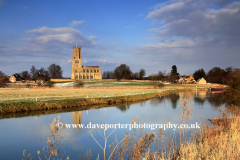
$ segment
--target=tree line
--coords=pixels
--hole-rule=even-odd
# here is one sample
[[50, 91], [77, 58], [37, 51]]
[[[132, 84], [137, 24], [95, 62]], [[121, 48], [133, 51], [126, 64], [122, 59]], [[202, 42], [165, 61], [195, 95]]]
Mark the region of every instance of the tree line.
[[[231, 67], [227, 67], [226, 69], [222, 69], [219, 67], [214, 67], [207, 72], [205, 72], [202, 68], [198, 70], [197, 70], [192, 74], [194, 78], [196, 81], [201, 78], [203, 78], [207, 80], [207, 82], [212, 83], [226, 84], [230, 74], [239, 69]], [[119, 79], [117, 80], [124, 79], [131, 79], [142, 80], [146, 74], [146, 73], [145, 69], [140, 69], [139, 72], [135, 72], [133, 73], [130, 68], [130, 67], [125, 64], [121, 64], [121, 65], [117, 67], [114, 71], [104, 71], [102, 75], [103, 79]], [[155, 80], [172, 82], [176, 82], [180, 77], [180, 75], [177, 70], [177, 66], [173, 64], [171, 71], [172, 72], [166, 73], [165, 69], [164, 71], [160, 71], [156, 74], [153, 74], [148, 77], [144, 78], [150, 80]]]
[[145, 75], [146, 75], [146, 71], [144, 69], [140, 69], [139, 72], [137, 72], [133, 73], [130, 68], [130, 67], [125, 64], [121, 64], [120, 66], [116, 67], [117, 68], [113, 71], [104, 71], [102, 75], [102, 78], [105, 79], [119, 79], [117, 80], [124, 79], [131, 79], [142, 80]]
[[[52, 78], [62, 78], [62, 74], [63, 72], [62, 68], [58, 65], [54, 64], [52, 64], [46, 69], [43, 67], [42, 67], [39, 69], [37, 69], [33, 64], [31, 68], [30, 67], [30, 72], [26, 70], [18, 74], [25, 80], [43, 80], [47, 81], [51, 79]], [[7, 77], [1, 70], [0, 72], [0, 77]], [[1, 79], [3, 78], [0, 78]]]

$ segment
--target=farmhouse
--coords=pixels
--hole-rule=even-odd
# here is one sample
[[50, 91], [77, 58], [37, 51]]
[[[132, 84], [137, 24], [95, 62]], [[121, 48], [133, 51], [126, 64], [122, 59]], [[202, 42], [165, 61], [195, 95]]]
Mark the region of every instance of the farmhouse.
[[76, 46], [75, 48], [73, 45], [73, 49], [72, 66], [71, 75], [71, 79], [102, 79], [102, 76], [100, 66], [82, 66], [81, 48], [81, 46], [79, 47]]
[[197, 84], [206, 84], [206, 81], [203, 77], [197, 80]]
[[192, 75], [191, 74], [188, 76], [186, 75], [180, 76], [179, 81], [179, 83], [192, 84], [196, 82]]
[[19, 74], [16, 73], [14, 74], [11, 76], [10, 75], [9, 81], [11, 82], [22, 81], [24, 79], [22, 78], [21, 77]]

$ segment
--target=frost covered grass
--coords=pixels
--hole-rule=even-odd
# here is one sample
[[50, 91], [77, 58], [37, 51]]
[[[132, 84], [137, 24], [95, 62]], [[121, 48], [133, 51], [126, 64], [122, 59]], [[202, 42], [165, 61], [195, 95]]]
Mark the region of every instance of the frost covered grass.
[[[127, 81], [82, 81], [84, 82], [84, 86], [86, 87], [99, 86], [152, 86], [152, 82], [143, 82]], [[55, 83], [54, 87], [55, 86], [58, 87], [62, 87], [73, 86], [73, 82], [68, 82], [64, 83]]]
[[[104, 81], [83, 81], [85, 87], [120, 87], [151, 87], [153, 86], [153, 82], [149, 81], [145, 82], [147, 81], [106, 81], [102, 80]], [[213, 85], [211, 84], [202, 85], [192, 84], [176, 84], [164, 83], [166, 89], [167, 88], [182, 88], [180, 89], [187, 88], [195, 88], [197, 85], [198, 87], [199, 88], [209, 88]], [[55, 83], [54, 86], [59, 87], [72, 87], [74, 82], [62, 82], [60, 83]]]

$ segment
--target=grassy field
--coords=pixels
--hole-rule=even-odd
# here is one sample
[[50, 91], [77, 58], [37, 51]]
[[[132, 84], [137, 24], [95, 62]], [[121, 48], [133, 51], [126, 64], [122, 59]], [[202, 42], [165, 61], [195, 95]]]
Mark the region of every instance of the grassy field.
[[179, 89], [196, 89], [196, 86], [198, 86], [198, 89], [204, 88], [208, 88], [213, 85], [205, 84], [207, 85], [185, 84], [165, 84], [165, 87], [160, 89], [155, 86], [153, 82], [147, 81], [107, 81], [101, 80], [103, 81], [84, 81], [84, 88], [76, 88], [72, 87], [74, 82], [59, 82], [54, 84], [55, 87], [51, 88], [41, 86], [41, 87], [34, 86], [26, 89], [27, 85], [22, 83], [11, 84], [11, 88], [0, 88], [0, 103], [10, 102], [27, 101], [37, 101], [58, 100], [62, 100], [72, 98], [72, 99], [87, 98], [95, 98], [114, 97], [134, 95], [142, 95], [150, 93], [155, 93]]
[[6, 102], [27, 101], [36, 101], [57, 100], [73, 98], [98, 98], [111, 97], [126, 96], [142, 94], [155, 93], [162, 92], [166, 90], [166, 89], [126, 89], [100, 88], [96, 89], [90, 88], [81, 88], [79, 89], [64, 87], [60, 88], [49, 88], [27, 89], [1, 89], [0, 96], [0, 103]]

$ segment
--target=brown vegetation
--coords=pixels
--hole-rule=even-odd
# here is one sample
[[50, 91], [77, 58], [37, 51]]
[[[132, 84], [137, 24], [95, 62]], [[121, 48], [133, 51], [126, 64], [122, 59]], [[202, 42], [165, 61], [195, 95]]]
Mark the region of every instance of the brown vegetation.
[[[239, 125], [240, 121], [239, 112], [231, 112], [234, 106], [231, 106], [230, 109], [222, 111], [220, 108], [219, 113], [219, 119], [214, 119], [211, 121], [217, 125], [213, 125], [206, 123], [202, 124], [199, 132], [192, 131], [193, 138], [187, 140], [184, 137], [184, 129], [180, 134], [180, 145], [177, 145], [172, 136], [166, 137], [163, 130], [159, 128], [158, 134], [154, 133], [143, 132], [143, 129], [138, 129], [134, 128], [130, 131], [125, 131], [123, 140], [119, 141], [116, 139], [109, 147], [111, 154], [107, 159], [117, 159], [121, 160], [126, 159], [137, 160], [141, 159], [146, 160], [160, 160], [201, 159], [238, 159], [240, 156], [239, 148], [238, 146], [240, 142], [240, 129]], [[50, 127], [53, 139], [53, 141], [47, 140], [48, 146], [46, 151], [42, 149], [46, 159], [50, 159], [51, 157], [55, 157], [59, 160], [62, 160], [64, 155], [55, 153], [62, 153], [63, 149], [61, 146], [62, 133], [64, 129], [64, 126], [59, 125], [59, 117], [52, 122]], [[191, 108], [187, 104], [187, 100], [183, 100], [180, 106], [182, 113], [181, 120], [180, 118], [181, 123], [185, 123], [191, 114]], [[84, 156], [79, 156], [80, 160], [86, 160], [92, 157], [91, 150], [87, 150]], [[154, 141], [159, 148], [156, 150], [150, 150], [150, 146], [154, 144]], [[131, 124], [139, 124], [138, 117], [132, 120]], [[31, 156], [25, 157], [25, 149], [24, 151], [24, 159], [31, 159]], [[41, 160], [40, 156], [40, 151], [38, 151], [39, 160]], [[167, 141], [167, 145], [164, 145], [164, 141]], [[230, 111], [233, 116], [229, 117]], [[108, 136], [104, 137], [108, 139]], [[68, 160], [71, 158], [67, 157]]]

